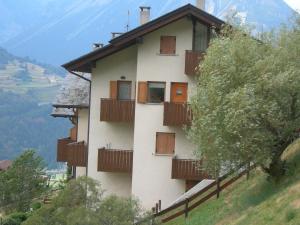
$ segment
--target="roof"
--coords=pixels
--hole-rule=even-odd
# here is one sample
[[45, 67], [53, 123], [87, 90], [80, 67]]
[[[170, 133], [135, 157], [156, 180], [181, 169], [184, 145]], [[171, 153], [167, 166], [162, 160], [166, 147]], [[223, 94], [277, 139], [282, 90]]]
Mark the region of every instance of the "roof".
[[75, 71], [91, 73], [93, 67], [96, 61], [102, 58], [106, 57], [127, 47], [137, 43], [141, 37], [180, 19], [189, 16], [202, 22], [210, 26], [220, 28], [225, 22], [206, 12], [190, 4], [184, 6], [177, 9], [158, 18], [138, 27], [115, 38], [111, 40], [109, 44], [102, 48], [93, 51], [67, 63], [62, 66], [69, 71]]
[[0, 161], [0, 171], [2, 171], [6, 170], [12, 165], [12, 161], [8, 160], [4, 160]]
[[[52, 115], [58, 117], [67, 117], [74, 116], [73, 110], [71, 109], [76, 108], [88, 108], [89, 106], [89, 87], [90, 83], [76, 76], [74, 76], [70, 74], [68, 74], [65, 79], [62, 86], [57, 95], [56, 98], [55, 102], [52, 104], [56, 109], [53, 110]], [[89, 78], [90, 78], [90, 74], [85, 74], [84, 77]]]

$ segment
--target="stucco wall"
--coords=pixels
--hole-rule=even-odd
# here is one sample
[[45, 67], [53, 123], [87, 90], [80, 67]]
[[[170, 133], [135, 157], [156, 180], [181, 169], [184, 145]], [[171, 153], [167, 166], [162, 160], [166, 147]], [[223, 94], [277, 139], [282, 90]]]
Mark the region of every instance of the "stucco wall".
[[[88, 126], [88, 109], [78, 109], [78, 126], [77, 137], [77, 141], [79, 142], [84, 141], [86, 145], [87, 144]], [[76, 177], [78, 177], [86, 175], [86, 167], [76, 167]]]
[[126, 174], [99, 172], [97, 170], [97, 166], [98, 148], [107, 147], [112, 149], [133, 150], [133, 135], [134, 125], [129, 123], [100, 122], [100, 98], [109, 98], [110, 81], [115, 80], [120, 80], [123, 75], [128, 80], [132, 81], [132, 97], [134, 97], [137, 64], [136, 59], [137, 50], [135, 45], [97, 62], [97, 65], [92, 74], [92, 82], [91, 105], [90, 132], [88, 175], [89, 176], [100, 181], [107, 194], [116, 194], [120, 196], [131, 196], [131, 175]]
[[[181, 180], [171, 180], [172, 157], [175, 155], [163, 156], [155, 155], [156, 132], [169, 132], [176, 133], [175, 154], [181, 158], [191, 158], [193, 155], [194, 147], [187, 139], [183, 130], [178, 127], [173, 127], [163, 126], [163, 104], [137, 104], [135, 114], [134, 147], [132, 194], [140, 199], [144, 207], [149, 209], [155, 205], [159, 200], [162, 200], [162, 207], [166, 207], [178, 197], [185, 192], [185, 181]], [[165, 101], [170, 101], [170, 88], [171, 82], [188, 82], [189, 96], [194, 82], [194, 80], [184, 74], [185, 58], [185, 50], [192, 50], [192, 22], [187, 19], [183, 19], [158, 30], [144, 37], [143, 44], [138, 44], [137, 81], [166, 81]], [[176, 56], [167, 56], [159, 54], [160, 48], [160, 37], [164, 35], [176, 36]]]

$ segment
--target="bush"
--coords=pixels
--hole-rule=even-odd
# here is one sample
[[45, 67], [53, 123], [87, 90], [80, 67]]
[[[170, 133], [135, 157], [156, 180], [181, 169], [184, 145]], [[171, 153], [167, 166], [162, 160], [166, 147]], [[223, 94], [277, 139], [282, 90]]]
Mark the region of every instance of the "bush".
[[14, 213], [10, 215], [9, 216], [5, 221], [4, 219], [3, 225], [19, 225], [26, 220], [27, 220], [28, 216], [26, 213], [19, 212], [15, 212], [17, 213]]
[[40, 202], [34, 202], [31, 206], [32, 210], [34, 211], [41, 208], [41, 206], [42, 206]]

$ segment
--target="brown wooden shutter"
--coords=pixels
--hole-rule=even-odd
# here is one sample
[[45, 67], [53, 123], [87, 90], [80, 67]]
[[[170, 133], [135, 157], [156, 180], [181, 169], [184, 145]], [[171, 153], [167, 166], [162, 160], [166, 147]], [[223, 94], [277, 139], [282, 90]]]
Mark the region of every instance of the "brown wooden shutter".
[[175, 150], [175, 133], [165, 133], [157, 132], [156, 135], [156, 153], [159, 154], [174, 154]]
[[142, 103], [143, 104], [147, 103], [148, 93], [148, 86], [147, 82], [141, 81], [139, 81], [138, 84], [138, 103]]
[[176, 52], [176, 36], [161, 36], [160, 45], [160, 54], [175, 54]]
[[77, 126], [74, 126], [74, 127], [70, 129], [70, 137], [72, 141], [77, 141]]
[[113, 99], [117, 99], [118, 91], [118, 82], [116, 81], [110, 81], [110, 98]]

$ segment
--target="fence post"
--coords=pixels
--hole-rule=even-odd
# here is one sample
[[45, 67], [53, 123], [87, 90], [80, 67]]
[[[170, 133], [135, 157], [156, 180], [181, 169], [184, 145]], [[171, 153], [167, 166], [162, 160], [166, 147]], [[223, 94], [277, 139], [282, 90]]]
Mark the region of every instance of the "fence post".
[[249, 180], [250, 174], [250, 161], [247, 165], [247, 172], [246, 179]]
[[185, 205], [185, 218], [189, 217], [188, 216], [188, 213], [189, 209], [188, 208], [189, 200], [190, 199], [186, 198]]
[[219, 198], [220, 194], [220, 179], [218, 175], [217, 182], [217, 200]]

